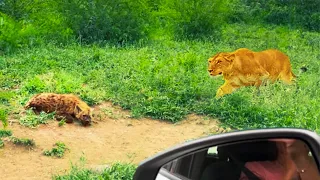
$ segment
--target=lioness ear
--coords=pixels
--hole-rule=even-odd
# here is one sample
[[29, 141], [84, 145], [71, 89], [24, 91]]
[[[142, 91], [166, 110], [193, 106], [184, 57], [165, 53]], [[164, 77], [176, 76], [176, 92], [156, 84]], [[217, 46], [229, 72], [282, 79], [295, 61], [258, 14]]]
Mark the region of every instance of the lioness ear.
[[254, 58], [254, 54], [252, 53], [248, 53], [246, 54], [249, 58], [253, 59]]
[[235, 58], [235, 54], [231, 54], [226, 56], [225, 55], [225, 59], [230, 62], [233, 62]]

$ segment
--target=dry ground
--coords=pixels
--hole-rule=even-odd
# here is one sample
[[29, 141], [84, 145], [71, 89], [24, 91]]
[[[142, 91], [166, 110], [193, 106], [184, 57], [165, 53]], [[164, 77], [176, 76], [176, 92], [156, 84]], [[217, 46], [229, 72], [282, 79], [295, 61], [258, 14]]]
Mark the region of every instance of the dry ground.
[[[184, 120], [177, 124], [173, 124], [161, 121], [144, 118], [140, 119], [136, 119], [130, 118], [129, 113], [111, 105], [111, 103], [104, 103], [95, 107], [95, 117], [96, 123], [89, 127], [83, 127], [77, 123], [69, 124], [59, 127], [57, 121], [51, 121], [46, 125], [42, 125], [35, 129], [24, 127], [17, 123], [13, 123], [7, 128], [13, 131], [13, 136], [20, 138], [26, 138], [33, 139], [37, 145], [32, 149], [28, 149], [24, 147], [19, 147], [5, 140], [5, 146], [0, 151], [0, 162], [1, 166], [0, 171], [1, 179], [51, 179], [52, 175], [57, 174], [62, 174], [69, 170], [72, 162], [74, 164], [79, 163], [81, 157], [85, 158], [87, 167], [97, 167], [115, 162], [129, 162], [138, 163], [144, 159], [170, 147], [188, 140], [208, 135], [210, 133], [225, 131], [218, 127], [218, 121], [206, 117], [202, 117], [195, 115], [190, 115]], [[51, 149], [57, 141], [63, 142], [70, 149], [62, 159], [49, 157], [42, 155], [42, 151]]]

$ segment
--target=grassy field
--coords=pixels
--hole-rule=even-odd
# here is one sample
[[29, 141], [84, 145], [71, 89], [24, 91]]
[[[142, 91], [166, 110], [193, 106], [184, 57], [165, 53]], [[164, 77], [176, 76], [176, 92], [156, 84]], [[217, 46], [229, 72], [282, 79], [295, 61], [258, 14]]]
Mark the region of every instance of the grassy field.
[[[199, 41], [175, 41], [169, 40], [164, 37], [137, 45], [130, 45], [122, 47], [108, 46], [83, 46], [75, 44], [61, 47], [48, 44], [37, 48], [25, 49], [13, 54], [5, 55], [0, 57], [0, 108], [11, 114], [19, 114], [18, 110], [33, 94], [41, 92], [72, 93], [78, 94], [91, 105], [97, 104], [103, 101], [111, 101], [131, 111], [133, 116], [137, 117], [148, 116], [154, 118], [177, 122], [190, 113], [209, 115], [219, 119], [226, 125], [239, 129], [273, 127], [299, 127], [319, 131], [319, 104], [320, 96], [319, 91], [320, 83], [318, 75], [320, 71], [319, 52], [319, 33], [305, 32], [298, 30], [294, 30], [279, 26], [253, 26], [238, 24], [234, 24], [225, 27], [218, 39], [214, 39]], [[272, 48], [276, 48], [286, 53], [290, 57], [294, 73], [298, 76], [297, 85], [289, 86], [278, 83], [262, 88], [259, 97], [255, 92], [255, 88], [242, 88], [234, 93], [218, 100], [214, 98], [217, 88], [223, 83], [222, 79], [211, 79], [207, 72], [207, 59], [212, 55], [221, 51], [233, 51], [241, 46], [257, 51]], [[309, 71], [302, 73], [298, 70], [303, 66], [307, 66]]]
[[[134, 1], [130, 0], [120, 1], [89, 1], [80, 0], [60, 1], [50, 0], [44, 1], [24, 0], [16, 1], [4, 0], [0, 5], [0, 118], [4, 128], [0, 136], [11, 136], [11, 130], [7, 131], [8, 119], [19, 120], [21, 125], [35, 128], [40, 124], [45, 124], [54, 114], [41, 114], [37, 116], [30, 111], [26, 111], [27, 116], [21, 116], [22, 107], [31, 96], [39, 92], [73, 93], [78, 95], [90, 105], [98, 104], [104, 101], [110, 101], [130, 111], [133, 117], [149, 117], [177, 123], [190, 113], [209, 116], [219, 119], [224, 126], [240, 129], [275, 127], [295, 127], [309, 129], [320, 133], [319, 111], [320, 107], [320, 79], [320, 53], [319, 16], [318, 9], [320, 0], [307, 3], [272, 0], [268, 1], [224, 0], [208, 1], [204, 0], [166, 1], [148, 0]], [[255, 87], [243, 88], [218, 100], [214, 97], [218, 88], [223, 82], [222, 78], [211, 79], [207, 72], [207, 59], [218, 52], [233, 51], [239, 48], [248, 48], [254, 51], [276, 48], [287, 54], [291, 60], [293, 71], [298, 77], [295, 85], [288, 86], [279, 82], [261, 88], [259, 96]], [[102, 172], [97, 172], [75, 165], [67, 175], [54, 175], [52, 179], [131, 179], [136, 165], [116, 163]], [[300, 67], [307, 67], [307, 71], [302, 73]], [[0, 138], [0, 148], [5, 144]]]

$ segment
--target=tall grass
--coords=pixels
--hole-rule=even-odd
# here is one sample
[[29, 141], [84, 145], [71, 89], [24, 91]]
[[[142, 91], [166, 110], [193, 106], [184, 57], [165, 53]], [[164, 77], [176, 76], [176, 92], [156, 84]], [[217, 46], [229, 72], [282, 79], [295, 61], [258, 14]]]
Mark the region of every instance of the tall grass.
[[74, 43], [87, 44], [103, 44], [110, 43], [120, 46], [129, 44], [144, 43], [148, 41], [165, 37], [171, 39], [220, 39], [224, 27], [234, 23], [242, 22], [249, 24], [280, 25], [295, 29], [303, 29], [316, 32], [319, 32], [320, 19], [318, 10], [320, 5], [319, 1], [312, 0], [304, 1], [297, 0], [287, 1], [272, 0], [264, 2], [241, 0], [216, 0], [212, 1], [204, 0], [186, 0], [182, 1], [178, 0], [138, 0], [140, 1], [130, 0], [107, 1], [101, 0], [74, 0], [62, 1], [48, 0], [44, 1], [26, 0], [2, 0], [0, 3], [0, 53], [11, 53], [18, 49], [29, 47], [35, 47], [50, 43], [60, 46]]
[[[280, 127], [299, 127], [314, 130], [319, 130], [318, 114], [319, 104], [319, 83], [318, 76], [320, 69], [318, 58], [319, 51], [318, 46], [320, 40], [318, 33], [306, 32], [294, 30], [279, 26], [252, 26], [241, 24], [234, 24], [224, 28], [220, 40], [184, 41], [173, 41], [167, 40], [157, 41], [141, 46], [128, 45], [121, 48], [109, 45], [103, 47], [70, 45], [64, 48], [49, 45], [37, 48], [22, 51], [18, 53], [0, 57], [2, 70], [1, 88], [11, 89], [18, 85], [19, 89], [14, 91], [16, 96], [12, 101], [23, 105], [32, 94], [43, 92], [74, 93], [79, 95], [91, 105], [110, 100], [126, 109], [130, 109], [134, 117], [148, 116], [154, 118], [177, 122], [190, 113], [206, 114], [220, 119], [226, 124], [240, 129], [245, 128]], [[223, 83], [222, 79], [211, 79], [207, 72], [207, 59], [212, 55], [221, 51], [232, 51], [243, 46], [256, 51], [271, 48], [276, 48], [288, 54], [291, 60], [294, 73], [299, 76], [296, 85], [289, 86], [279, 83], [262, 88], [259, 97], [255, 92], [254, 88], [242, 88], [234, 93], [219, 100], [214, 99], [215, 91]], [[300, 74], [299, 68], [306, 65], [309, 71]]]

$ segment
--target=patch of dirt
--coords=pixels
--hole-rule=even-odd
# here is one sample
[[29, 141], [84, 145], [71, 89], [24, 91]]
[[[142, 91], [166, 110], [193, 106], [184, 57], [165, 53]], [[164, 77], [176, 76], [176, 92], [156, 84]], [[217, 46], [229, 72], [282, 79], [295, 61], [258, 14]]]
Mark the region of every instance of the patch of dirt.
[[[138, 163], [147, 158], [161, 151], [188, 140], [208, 135], [210, 133], [221, 132], [225, 130], [220, 128], [217, 120], [195, 115], [190, 115], [184, 120], [176, 124], [145, 118], [139, 119], [130, 118], [130, 113], [118, 107], [114, 107], [111, 103], [104, 103], [94, 108], [94, 118], [97, 123], [93, 123], [91, 127], [84, 127], [77, 123], [69, 124], [59, 127], [57, 121], [51, 121], [46, 125], [42, 125], [35, 129], [24, 127], [14, 122], [7, 128], [13, 131], [13, 136], [20, 138], [26, 138], [33, 139], [37, 145], [32, 149], [20, 147], [6, 141], [4, 146], [0, 151], [0, 169], [1, 179], [51, 179], [52, 175], [63, 174], [70, 170], [71, 164], [77, 164], [83, 156], [86, 160], [86, 166], [91, 167], [98, 167], [116, 162], [127, 162]], [[64, 142], [69, 149], [63, 158], [54, 158], [45, 156], [42, 154], [44, 150], [50, 150], [57, 141]]]

